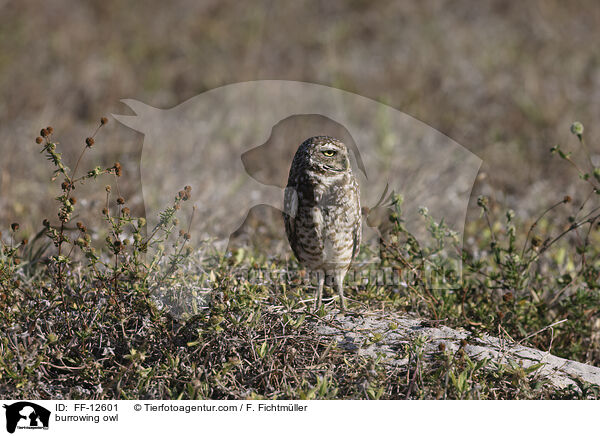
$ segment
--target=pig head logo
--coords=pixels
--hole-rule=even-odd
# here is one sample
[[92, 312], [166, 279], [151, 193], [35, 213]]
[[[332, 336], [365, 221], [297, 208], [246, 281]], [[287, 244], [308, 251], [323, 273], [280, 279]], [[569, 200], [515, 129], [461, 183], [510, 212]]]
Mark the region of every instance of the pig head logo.
[[[292, 81], [254, 81], [234, 84], [208, 91], [170, 109], [158, 109], [134, 100], [122, 100], [136, 115], [113, 115], [118, 121], [144, 134], [141, 168], [142, 186], [149, 229], [158, 223], [158, 213], [169, 205], [174, 193], [186, 185], [191, 185], [197, 210], [191, 233], [196, 241], [210, 241], [223, 250], [227, 247], [230, 237], [242, 225], [252, 208], [262, 205], [283, 211], [283, 195], [292, 158], [299, 144], [310, 136], [325, 135], [338, 137], [349, 147], [353, 167], [361, 187], [361, 204], [370, 208], [376, 207], [365, 220], [366, 226], [377, 226], [377, 214], [389, 206], [389, 192], [403, 195], [406, 228], [420, 238], [428, 238], [418, 212], [424, 206], [435, 220], [442, 220], [461, 237], [471, 189], [481, 163], [479, 158], [441, 133], [404, 113], [370, 99], [331, 87]], [[379, 234], [365, 227], [364, 240]]]

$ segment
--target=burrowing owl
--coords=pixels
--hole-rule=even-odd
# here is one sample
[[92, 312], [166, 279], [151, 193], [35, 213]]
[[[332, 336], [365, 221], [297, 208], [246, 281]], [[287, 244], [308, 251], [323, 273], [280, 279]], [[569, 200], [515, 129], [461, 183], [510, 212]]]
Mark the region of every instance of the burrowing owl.
[[341, 307], [345, 309], [343, 290], [343, 282], [349, 266], [358, 253], [361, 239], [361, 213], [358, 184], [352, 172], [346, 146], [340, 140], [327, 136], [317, 136], [308, 139], [301, 144], [293, 159], [284, 196], [284, 219], [287, 236], [292, 249], [300, 263], [318, 274], [318, 286], [315, 301], [315, 309], [321, 306], [323, 285], [326, 278], [332, 278], [339, 294]]

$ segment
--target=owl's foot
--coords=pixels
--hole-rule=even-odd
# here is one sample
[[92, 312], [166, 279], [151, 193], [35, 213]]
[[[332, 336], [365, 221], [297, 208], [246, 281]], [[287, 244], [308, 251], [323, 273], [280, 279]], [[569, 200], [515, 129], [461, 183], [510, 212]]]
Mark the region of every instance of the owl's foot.
[[324, 272], [318, 272], [318, 285], [315, 297], [315, 302], [314, 309], [315, 311], [319, 310], [322, 306], [322, 296], [325, 278], [325, 276]]
[[342, 297], [340, 299], [340, 312], [342, 313], [346, 313], [347, 311], [347, 307], [345, 301], [345, 300], [342, 295]]
[[345, 271], [341, 272], [338, 272], [335, 277], [335, 283], [339, 297], [340, 306], [340, 310], [342, 313], [346, 312], [347, 307], [346, 304], [344, 296], [343, 287], [343, 283], [345, 272]]

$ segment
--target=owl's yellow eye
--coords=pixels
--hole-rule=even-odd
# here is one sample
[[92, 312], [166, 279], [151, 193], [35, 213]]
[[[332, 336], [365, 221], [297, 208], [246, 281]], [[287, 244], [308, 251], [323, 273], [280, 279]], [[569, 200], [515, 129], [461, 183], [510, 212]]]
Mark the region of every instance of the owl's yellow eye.
[[335, 151], [331, 150], [326, 150], [322, 152], [326, 157], [331, 157], [335, 155], [336, 153]]

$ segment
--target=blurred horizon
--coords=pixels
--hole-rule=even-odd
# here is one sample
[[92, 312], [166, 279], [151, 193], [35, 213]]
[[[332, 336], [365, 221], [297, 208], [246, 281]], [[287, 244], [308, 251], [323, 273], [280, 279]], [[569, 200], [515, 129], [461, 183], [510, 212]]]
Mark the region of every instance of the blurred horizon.
[[[59, 186], [50, 182], [51, 172], [34, 141], [41, 128], [51, 124], [67, 163], [73, 165], [88, 135], [93, 133], [101, 116], [132, 113], [119, 100], [131, 97], [154, 107], [171, 108], [207, 90], [238, 82], [268, 79], [290, 80], [322, 84], [379, 101], [430, 125], [484, 160], [470, 200], [470, 215], [477, 214], [476, 195], [485, 194], [527, 220], [567, 194], [579, 201], [577, 174], [548, 152], [557, 142], [570, 151], [579, 147], [568, 126], [575, 120], [582, 122], [593, 159], [600, 161], [598, 142], [600, 130], [593, 124], [600, 114], [600, 55], [595, 48], [600, 38], [600, 4], [588, 0], [569, 4], [553, 1], [472, 3], [467, 1], [381, 2], [279, 2], [180, 1], [167, 5], [158, 1], [120, 3], [116, 1], [69, 2], [61, 0], [42, 3], [31, 1], [1, 3], [0, 74], [0, 148], [0, 228], [18, 220], [29, 233], [39, 229], [45, 211], [50, 210]], [[95, 146], [85, 157], [81, 168], [110, 165], [119, 159], [125, 172], [119, 186], [134, 214], [144, 214], [140, 169], [143, 136], [112, 119], [98, 135]], [[83, 209], [100, 210], [105, 193], [97, 186], [78, 189], [77, 195], [87, 199]]]

